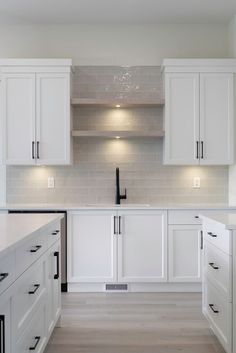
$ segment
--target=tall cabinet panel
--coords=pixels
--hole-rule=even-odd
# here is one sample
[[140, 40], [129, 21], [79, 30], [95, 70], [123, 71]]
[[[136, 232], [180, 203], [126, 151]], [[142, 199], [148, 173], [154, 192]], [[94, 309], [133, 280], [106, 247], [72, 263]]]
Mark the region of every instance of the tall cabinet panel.
[[50, 73], [48, 74], [36, 74], [36, 142], [39, 161], [44, 165], [63, 164], [70, 164], [70, 89], [69, 74], [58, 74]]
[[3, 145], [6, 164], [16, 164], [20, 165], [25, 164], [30, 165], [35, 163], [34, 157], [35, 125], [35, 74], [3, 74], [2, 79], [2, 104], [3, 114], [4, 138], [4, 145]]
[[189, 73], [176, 73], [172, 74], [165, 74], [165, 129], [166, 133], [165, 138], [165, 149], [164, 160], [165, 164], [198, 164], [198, 155], [199, 127], [199, 74]]
[[201, 164], [211, 165], [212, 164], [233, 164], [233, 104], [233, 74], [229, 73], [208, 73], [206, 74], [200, 74], [200, 122]]

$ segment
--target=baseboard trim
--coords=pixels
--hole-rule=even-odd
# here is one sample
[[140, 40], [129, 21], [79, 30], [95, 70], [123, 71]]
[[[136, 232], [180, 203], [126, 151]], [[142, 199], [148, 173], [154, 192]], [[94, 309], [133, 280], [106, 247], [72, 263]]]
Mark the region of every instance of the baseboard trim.
[[[122, 291], [122, 293], [133, 292], [141, 292], [139, 293], [146, 292], [202, 292], [202, 283], [141, 283], [143, 284], [137, 283], [128, 283], [128, 291]], [[68, 283], [68, 292], [97, 292], [116, 293], [121, 291], [107, 291], [106, 290], [106, 283]]]

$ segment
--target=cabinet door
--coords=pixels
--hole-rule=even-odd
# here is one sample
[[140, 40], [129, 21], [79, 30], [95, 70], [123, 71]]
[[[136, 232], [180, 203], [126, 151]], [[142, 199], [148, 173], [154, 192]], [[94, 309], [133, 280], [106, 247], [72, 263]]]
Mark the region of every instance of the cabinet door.
[[30, 165], [35, 164], [34, 153], [35, 129], [35, 74], [3, 74], [2, 93], [3, 124], [4, 132], [4, 157], [6, 164], [25, 165]]
[[11, 299], [7, 298], [4, 294], [0, 296], [0, 303], [1, 301], [0, 310], [0, 352], [6, 353], [10, 353], [12, 352], [11, 347], [12, 342], [11, 331], [11, 318], [10, 320], [11, 314]]
[[233, 131], [233, 102], [234, 98], [233, 91], [233, 74], [227, 73], [209, 73], [200, 75], [200, 139], [202, 151], [201, 152], [201, 164], [210, 165], [225, 165], [233, 163], [233, 138], [234, 140]]
[[168, 227], [168, 235], [169, 243], [168, 241], [169, 255], [169, 282], [201, 282], [201, 240], [200, 227], [196, 225], [173, 225]]
[[165, 125], [164, 160], [165, 164], [181, 165], [190, 164], [192, 165], [199, 164], [198, 154], [199, 132], [199, 74], [185, 73], [165, 74]]
[[47, 74], [36, 74], [36, 119], [37, 123], [36, 128], [36, 139], [38, 163], [45, 165], [61, 165], [70, 163], [70, 87], [69, 74], [56, 74], [51, 73]]
[[114, 282], [117, 278], [117, 236], [113, 233], [115, 233], [114, 225], [116, 213], [108, 210], [106, 211], [84, 211], [72, 213], [69, 214], [68, 257], [68, 282]]
[[146, 211], [136, 211], [127, 211], [119, 212], [119, 217], [118, 254], [118, 281], [123, 282], [165, 282], [167, 279], [167, 227], [166, 228], [167, 220], [166, 212]]
[[48, 305], [47, 309], [48, 323], [48, 333], [50, 336], [61, 313], [61, 252], [60, 239], [51, 247], [49, 251], [48, 262], [48, 299], [47, 303]]

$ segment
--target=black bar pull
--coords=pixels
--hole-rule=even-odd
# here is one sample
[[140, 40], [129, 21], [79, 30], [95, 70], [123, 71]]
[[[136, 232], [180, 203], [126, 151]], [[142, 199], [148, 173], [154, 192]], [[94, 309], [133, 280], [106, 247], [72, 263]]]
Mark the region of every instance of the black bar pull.
[[200, 249], [203, 250], [203, 232], [201, 229], [200, 234], [201, 240], [200, 245]]
[[37, 141], [37, 159], [40, 159], [39, 146], [39, 141]]
[[29, 295], [34, 294], [35, 294], [38, 289], [40, 288], [40, 284], [35, 284], [33, 285], [34, 289], [35, 290], [29, 291], [28, 290], [28, 294], [31, 294]]
[[32, 159], [35, 159], [35, 143], [36, 142], [32, 141]]
[[209, 304], [209, 306], [214, 313], [219, 313], [219, 310], [214, 309], [214, 304]]
[[205, 158], [204, 157], [204, 144], [202, 140], [201, 142], [201, 159]]
[[9, 276], [9, 273], [1, 273], [0, 276], [0, 282], [1, 282]]
[[52, 235], [56, 235], [61, 231], [59, 230], [54, 230], [56, 231], [52, 232]]
[[206, 233], [212, 237], [217, 237], [217, 235], [212, 233], [213, 232], [208, 232]]
[[121, 221], [122, 219], [120, 215], [119, 218], [119, 236], [122, 232], [121, 227]]
[[31, 253], [35, 253], [36, 252], [41, 248], [43, 247], [41, 245], [37, 245], [32, 249], [30, 251]]
[[54, 253], [54, 257], [56, 257], [57, 261], [56, 265], [57, 263], [57, 271], [55, 275], [54, 274], [54, 279], [59, 279], [59, 252], [57, 251], [55, 252]]
[[37, 347], [40, 341], [41, 337], [40, 336], [36, 336], [34, 337], [35, 341], [36, 341], [34, 346], [29, 347], [29, 350], [36, 350]]
[[210, 262], [209, 265], [210, 266], [214, 269], [217, 270], [220, 268], [217, 266], [212, 262]]
[[113, 226], [114, 226], [113, 230], [113, 234], [116, 235], [117, 235], [116, 224], [117, 216], [114, 216], [113, 219], [113, 223], [114, 221]]
[[199, 141], [196, 141], [196, 159], [199, 159]]
[[0, 353], [5, 353], [5, 317], [4, 315], [0, 315]]
[[199, 216], [195, 216], [196, 219], [199, 219]]

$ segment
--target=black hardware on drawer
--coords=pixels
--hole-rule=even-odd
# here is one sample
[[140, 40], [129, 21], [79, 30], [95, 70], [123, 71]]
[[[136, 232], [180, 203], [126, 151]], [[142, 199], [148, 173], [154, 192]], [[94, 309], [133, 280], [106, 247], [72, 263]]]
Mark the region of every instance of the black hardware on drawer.
[[217, 237], [217, 235], [212, 233], [213, 232], [208, 232], [206, 233], [212, 237]]
[[0, 353], [5, 353], [5, 317], [4, 315], [0, 315]]
[[30, 251], [31, 253], [35, 253], [36, 252], [41, 248], [43, 247], [40, 245], [38, 245], [36, 246], [32, 249]]
[[54, 274], [54, 279], [59, 279], [59, 252], [57, 251], [55, 252], [54, 253], [54, 257], [56, 257], [57, 261], [57, 271], [55, 275]]
[[29, 347], [29, 350], [35, 350], [37, 347], [41, 338], [40, 336], [36, 336], [34, 337], [35, 341], [36, 341], [34, 346]]
[[195, 216], [196, 219], [199, 219], [199, 216]]
[[35, 284], [33, 285], [34, 289], [34, 290], [28, 292], [28, 294], [35, 294], [38, 289], [40, 288], [40, 284]]
[[58, 230], [56, 230], [52, 232], [52, 235], [56, 235], [61, 231]]
[[220, 268], [218, 266], [214, 266], [216, 265], [212, 262], [208, 264], [214, 269], [217, 270]]
[[219, 313], [219, 310], [214, 309], [214, 304], [209, 304], [209, 306], [214, 313]]
[[9, 273], [1, 273], [0, 276], [0, 282], [1, 282], [9, 276]]

